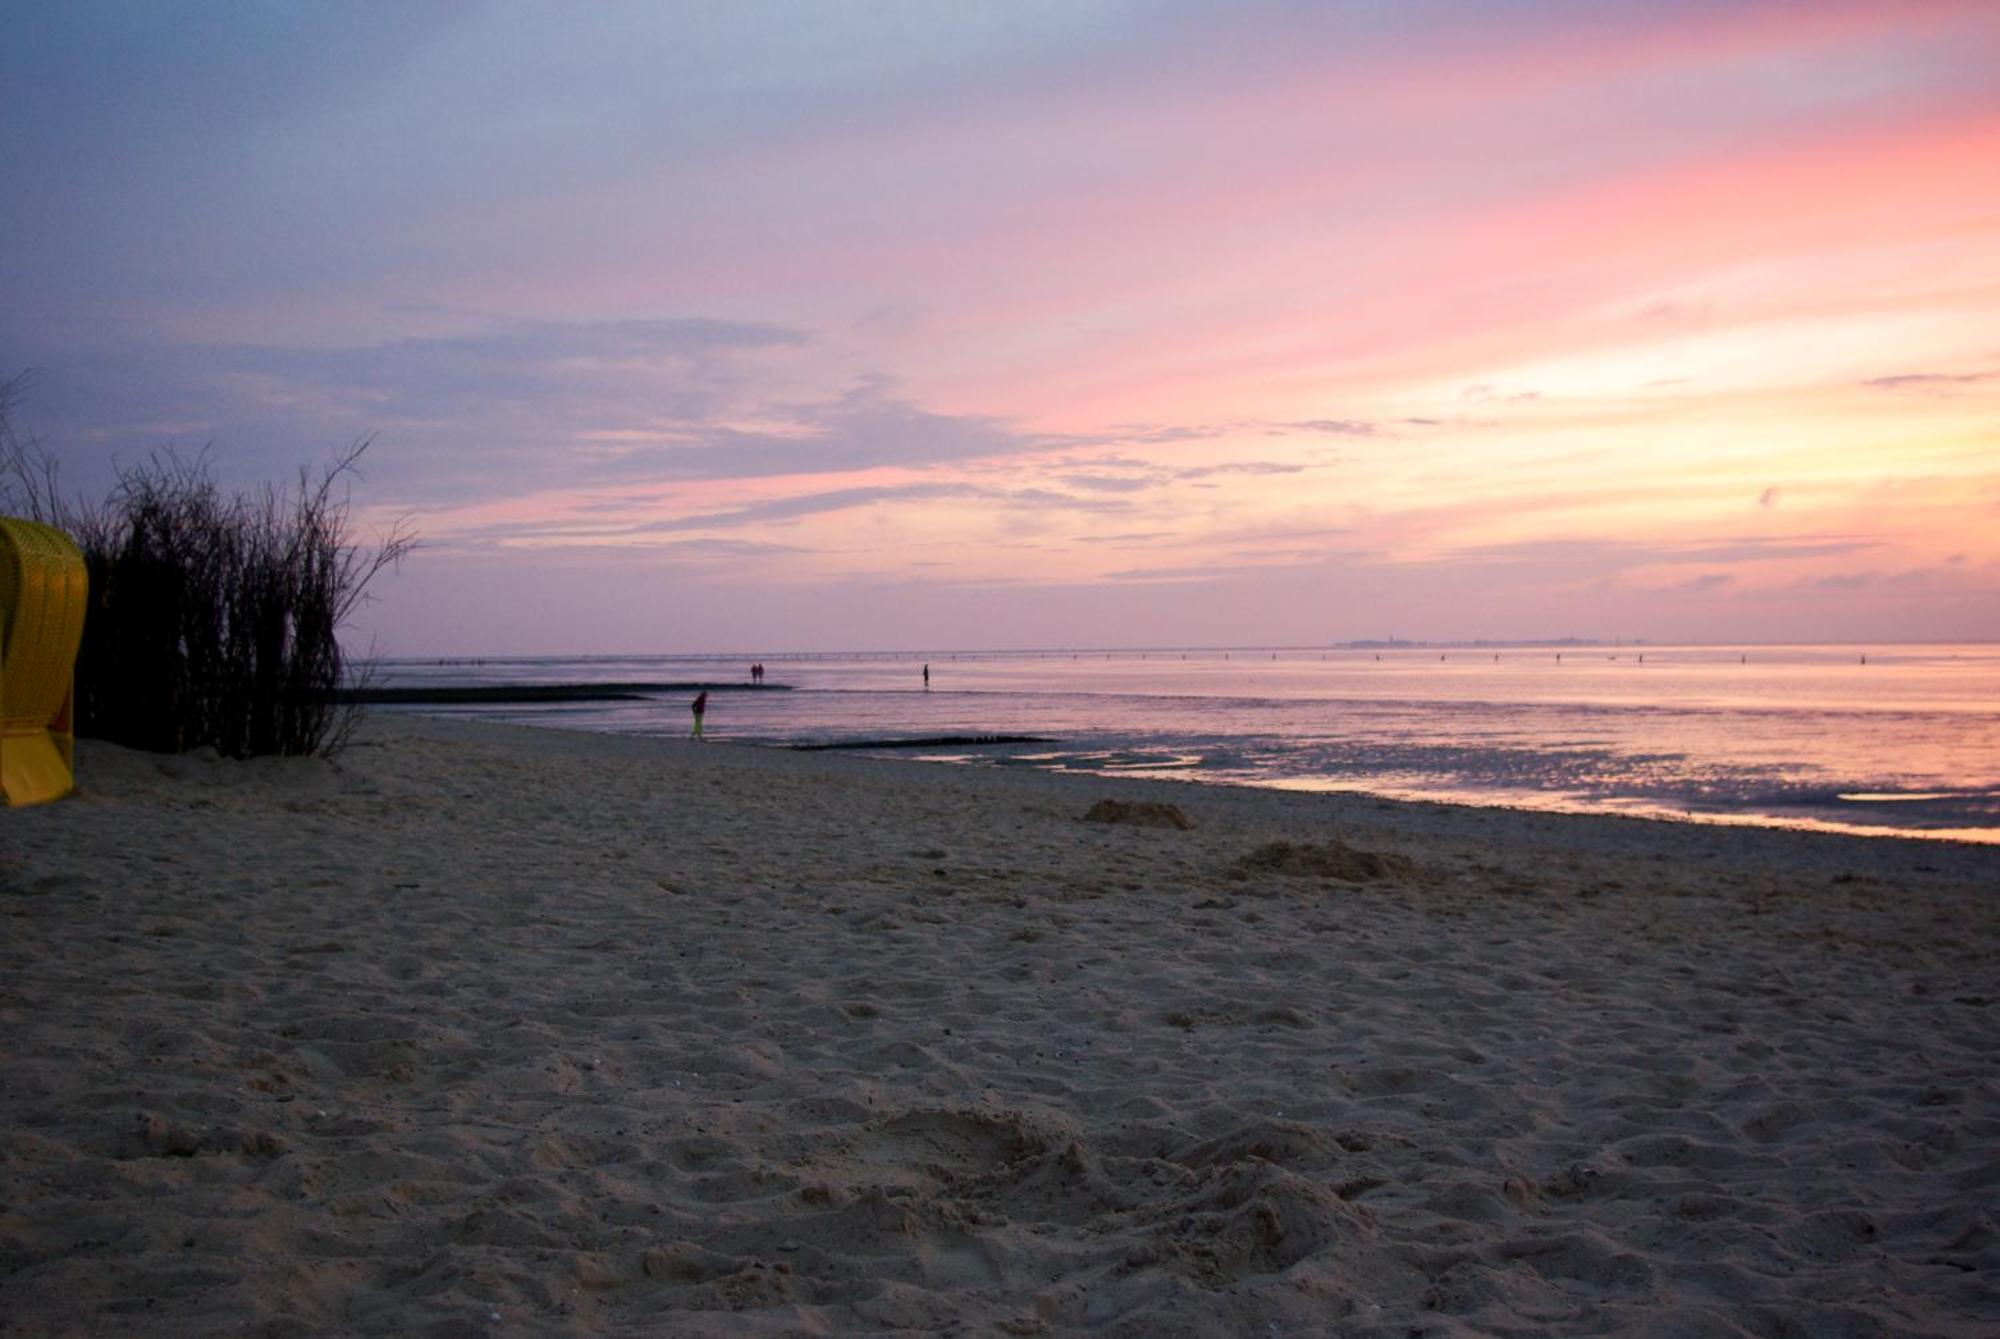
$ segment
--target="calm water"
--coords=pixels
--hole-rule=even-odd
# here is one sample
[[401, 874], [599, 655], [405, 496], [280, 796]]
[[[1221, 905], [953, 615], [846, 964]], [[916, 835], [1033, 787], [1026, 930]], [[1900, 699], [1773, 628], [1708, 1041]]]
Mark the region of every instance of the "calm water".
[[[762, 656], [770, 680], [794, 691], [712, 693], [706, 725], [711, 738], [791, 743], [998, 733], [1046, 735], [1056, 743], [902, 752], [939, 761], [1034, 767], [1551, 809], [2000, 841], [2000, 645], [1899, 647], [1646, 647], [1387, 650], [1275, 650]], [[443, 684], [698, 680], [747, 683], [749, 656], [388, 662], [383, 682]], [[685, 735], [689, 721], [687, 692], [637, 702], [449, 710], [538, 725], [619, 733]]]

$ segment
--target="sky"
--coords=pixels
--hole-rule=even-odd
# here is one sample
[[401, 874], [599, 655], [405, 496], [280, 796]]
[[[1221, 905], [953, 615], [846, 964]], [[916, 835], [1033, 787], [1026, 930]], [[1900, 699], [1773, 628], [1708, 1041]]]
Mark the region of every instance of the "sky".
[[2000, 637], [2000, 6], [1993, 3], [1409, 0], [872, 0], [868, 3], [76, 3], [15, 7], [0, 68], [0, 378], [29, 375], [14, 415], [85, 495], [161, 448], [206, 457], [229, 488], [285, 480], [372, 436], [352, 498], [357, 538], [404, 520], [422, 547], [375, 586], [348, 643], [386, 656], [1323, 644], [1354, 639], [1971, 640]]

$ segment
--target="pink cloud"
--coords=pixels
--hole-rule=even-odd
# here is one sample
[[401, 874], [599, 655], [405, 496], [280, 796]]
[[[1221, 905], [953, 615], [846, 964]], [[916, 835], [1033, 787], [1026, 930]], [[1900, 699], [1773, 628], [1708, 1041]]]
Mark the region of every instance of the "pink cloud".
[[2000, 26], [1978, 5], [1834, 3], [1617, 12], [1617, 23], [1503, 19], [1337, 42], [1311, 17], [1242, 41], [1199, 27], [1149, 63], [1103, 79], [1044, 83], [1028, 98], [989, 91], [919, 117], [882, 114], [801, 131], [670, 185], [637, 174], [588, 207], [613, 233], [603, 257], [528, 280], [523, 299], [599, 305], [665, 301], [809, 324], [864, 308], [895, 307], [899, 326], [831, 331], [830, 359], [863, 346], [892, 361], [929, 403], [954, 412], [1003, 412], [1074, 426], [1106, 414], [1188, 418], [1219, 394], [1327, 378], [1330, 363], [1412, 366], [1486, 353], [1511, 338], [1560, 349], [1577, 335], [1546, 327], [1623, 294], [1883, 229], [1920, 227], [1992, 175], [1964, 170], [1992, 147], [1990, 132], [1930, 156], [1924, 143], [1993, 116], [1992, 99], [1962, 73], [2000, 45]]
[[[1343, 364], [1382, 375], [1419, 376], [1491, 357], [1520, 361], [1632, 335], [1602, 327], [1604, 309], [1723, 271], [1775, 261], [1814, 271], [1790, 296], [1802, 311], [1827, 302], [1851, 250], [1948, 236], [2000, 211], [2000, 177], [1970, 166], [2000, 160], [2000, 117], [1947, 119], [1756, 146], [1732, 155], [1631, 175], [1349, 238], [1348, 254], [1366, 256], [1366, 268], [1348, 273], [1341, 254], [1275, 253], [1252, 285], [1265, 296], [1236, 319], [1169, 324], [1108, 349], [1069, 377], [1057, 368], [1034, 383], [1043, 403], [1080, 403], [1099, 413], [1126, 399], [1156, 406], [1161, 392], [1180, 405], [1298, 374], [1321, 379]], [[1698, 312], [1686, 318], [1705, 325], [1715, 314]]]

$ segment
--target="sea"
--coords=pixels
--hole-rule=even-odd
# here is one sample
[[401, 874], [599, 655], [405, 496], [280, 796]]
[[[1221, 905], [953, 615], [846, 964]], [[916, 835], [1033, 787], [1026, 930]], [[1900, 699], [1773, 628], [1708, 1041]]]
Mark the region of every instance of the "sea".
[[[685, 737], [695, 684], [708, 684], [707, 738], [770, 746], [831, 745], [949, 765], [1027, 768], [1544, 810], [2000, 843], [2000, 644], [1857, 646], [1419, 646], [1385, 646], [553, 657], [381, 661], [373, 670], [377, 685], [442, 687], [625, 683], [670, 685], [631, 700], [400, 708], [581, 731]], [[750, 689], [750, 664], [765, 665], [765, 688]]]

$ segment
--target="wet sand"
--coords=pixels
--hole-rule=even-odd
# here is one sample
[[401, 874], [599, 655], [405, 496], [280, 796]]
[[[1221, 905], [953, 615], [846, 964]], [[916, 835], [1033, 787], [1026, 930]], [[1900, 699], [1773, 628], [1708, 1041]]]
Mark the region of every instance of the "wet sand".
[[377, 716], [338, 763], [155, 758], [85, 742], [78, 798], [0, 819], [0, 1332], [11, 1334], [1358, 1334], [1967, 1335], [2000, 1329], [2000, 850], [1113, 780]]

